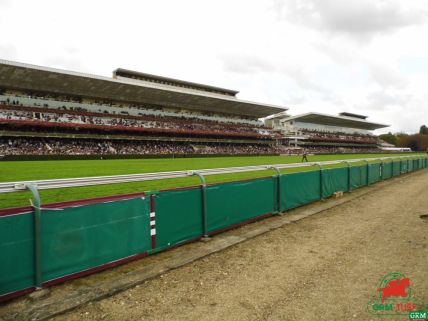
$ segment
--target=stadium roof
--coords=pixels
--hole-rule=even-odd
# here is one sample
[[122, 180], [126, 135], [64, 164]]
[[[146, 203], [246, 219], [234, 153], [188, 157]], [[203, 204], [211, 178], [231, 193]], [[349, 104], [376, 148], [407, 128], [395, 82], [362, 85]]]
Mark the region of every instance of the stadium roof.
[[235, 96], [239, 91], [232, 90], [214, 86], [197, 83], [161, 76], [145, 73], [125, 69], [119, 68], [113, 71], [113, 78], [120, 77], [124, 77], [131, 78], [136, 77], [137, 79], [148, 80], [152, 80], [170, 83], [178, 86], [183, 85], [181, 86], [186, 86], [193, 87], [200, 90], [211, 91], [211, 90], [221, 92], [226, 94]]
[[338, 114], [341, 116], [344, 116], [353, 118], [366, 119], [368, 118], [368, 116], [357, 114], [346, 112], [342, 112]]
[[241, 100], [231, 96], [185, 88], [169, 86], [157, 83], [149, 83], [131, 79], [118, 79], [75, 72], [8, 61], [0, 60], [0, 86], [3, 87], [23, 90], [38, 91], [54, 94], [70, 95], [143, 104], [148, 104], [209, 112], [230, 114], [256, 118], [261, 118], [288, 109], [284, 107]]
[[371, 122], [361, 119], [343, 116], [337, 116], [318, 113], [307, 113], [305, 114], [297, 115], [292, 117], [284, 118], [284, 121], [296, 120], [302, 122], [311, 123], [334, 126], [354, 128], [358, 129], [373, 130], [381, 128], [389, 127], [389, 125], [382, 124]]
[[286, 111], [285, 111], [266, 117], [266, 120], [279, 119], [291, 117]]

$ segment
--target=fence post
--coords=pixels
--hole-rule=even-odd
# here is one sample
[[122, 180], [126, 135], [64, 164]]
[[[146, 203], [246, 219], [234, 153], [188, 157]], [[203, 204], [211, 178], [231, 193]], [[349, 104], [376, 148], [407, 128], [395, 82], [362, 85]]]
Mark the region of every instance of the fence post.
[[275, 214], [277, 214], [281, 213], [281, 175], [280, 171], [277, 167], [273, 166], [268, 166], [267, 169], [271, 169], [275, 170], [276, 174], [275, 177], [277, 180], [277, 205], [276, 203], [277, 211], [273, 213]]
[[206, 192], [207, 188], [206, 181], [204, 176], [197, 172], [193, 172], [192, 175], [196, 176], [200, 179], [201, 183], [201, 187], [202, 205], [202, 212], [203, 232], [203, 238], [208, 239], [209, 237], [208, 233], [207, 216], [207, 203]]
[[323, 194], [324, 194], [323, 191], [323, 170], [324, 170], [321, 164], [319, 163], [314, 163], [314, 166], [318, 166], [320, 171], [320, 200], [323, 200], [324, 199]]
[[366, 162], [366, 184], [367, 182], [366, 186], [369, 186], [370, 184], [369, 168], [370, 169], [369, 163], [370, 162], [366, 159], [363, 160]]
[[42, 288], [42, 267], [41, 244], [41, 201], [39, 193], [36, 185], [30, 183], [25, 185], [26, 189], [27, 189], [32, 193], [33, 199], [32, 201], [30, 200], [32, 206], [34, 210], [34, 255], [34, 264], [35, 284], [36, 288]]
[[383, 159], [377, 159], [381, 162], [380, 167], [380, 180], [381, 182], [384, 178], [383, 179], [384, 175], [384, 163]]
[[348, 192], [351, 192], [352, 191], [351, 180], [351, 165], [348, 161], [344, 160], [346, 161], [343, 161], [343, 163], [346, 163], [348, 168]]

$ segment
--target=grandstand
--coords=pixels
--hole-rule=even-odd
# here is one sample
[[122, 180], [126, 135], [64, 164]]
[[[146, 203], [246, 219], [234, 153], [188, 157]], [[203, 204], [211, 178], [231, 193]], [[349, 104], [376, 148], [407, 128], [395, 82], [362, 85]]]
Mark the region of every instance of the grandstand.
[[114, 69], [112, 78], [0, 60], [0, 156], [43, 155], [126, 155], [131, 157], [136, 155], [249, 154], [249, 155], [299, 153], [303, 148], [313, 153], [378, 152], [379, 140], [373, 135], [372, 130], [388, 126], [367, 121], [365, 116], [346, 113], [335, 116], [313, 113], [294, 116], [287, 114], [288, 108], [246, 101], [237, 98], [238, 91], [123, 69]]
[[283, 136], [282, 144], [289, 146], [290, 151], [294, 150], [297, 151], [304, 149], [305, 151], [319, 154], [322, 153], [376, 152], [380, 151], [380, 140], [373, 134], [373, 130], [388, 127], [388, 125], [381, 124], [367, 121], [367, 116], [343, 112], [337, 116], [318, 113], [309, 113], [293, 116], [292, 117], [283, 112], [269, 117], [265, 121], [266, 126], [281, 132]]
[[266, 127], [259, 119], [288, 108], [237, 99], [237, 91], [117, 68], [111, 78], [91, 75], [7, 61], [0, 61], [0, 155], [64, 155], [118, 154], [123, 155], [162, 154], [270, 154], [278, 152], [277, 142], [281, 136], [275, 131]]

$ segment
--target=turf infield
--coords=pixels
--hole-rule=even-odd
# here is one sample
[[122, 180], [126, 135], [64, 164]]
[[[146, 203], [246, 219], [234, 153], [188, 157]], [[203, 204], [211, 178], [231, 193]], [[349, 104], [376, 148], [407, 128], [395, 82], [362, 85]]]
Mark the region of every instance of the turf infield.
[[[131, 174], [183, 170], [191, 170], [226, 167], [275, 164], [296, 163], [301, 162], [301, 156], [258, 156], [254, 157], [224, 157], [190, 158], [132, 159], [108, 160], [77, 160], [55, 161], [15, 161], [11, 162], [5, 161], [0, 162], [0, 182], [24, 181], [48, 179]], [[200, 181], [195, 177], [139, 182], [59, 189], [41, 191], [41, 197], [44, 204], [56, 202], [96, 197], [132, 193], [197, 185]], [[274, 175], [272, 170], [207, 176], [207, 183], [215, 183]], [[340, 160], [362, 158], [376, 158], [388, 156], [393, 157], [411, 155], [407, 154], [353, 154], [317, 155], [308, 157], [310, 162], [317, 161]], [[31, 196], [29, 192], [17, 192], [13, 193], [0, 194], [0, 208], [5, 208], [29, 205], [29, 200]], [[284, 173], [314, 169], [307, 167], [301, 168], [285, 169], [280, 172]], [[410, 154], [416, 156], [419, 154]]]

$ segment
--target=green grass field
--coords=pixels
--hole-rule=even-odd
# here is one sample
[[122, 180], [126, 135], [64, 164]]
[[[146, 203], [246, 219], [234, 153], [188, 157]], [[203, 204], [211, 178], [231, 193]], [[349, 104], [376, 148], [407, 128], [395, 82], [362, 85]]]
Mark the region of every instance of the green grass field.
[[[26, 161], [0, 162], [0, 182], [25, 181], [34, 180], [64, 178], [129, 174], [182, 170], [191, 170], [226, 167], [294, 163], [301, 162], [301, 156], [259, 156], [257, 157], [213, 157], [207, 158], [145, 159], [103, 160], [36, 161]], [[116, 184], [40, 191], [43, 204], [62, 201], [139, 192], [197, 185], [199, 181], [196, 177], [152, 181]], [[207, 183], [214, 183], [266, 176], [275, 174], [272, 170], [254, 172], [207, 176]], [[5, 208], [28, 205], [30, 196], [29, 192], [16, 192], [14, 193], [0, 194], [0, 208]], [[309, 156], [309, 161], [323, 161], [343, 159], [368, 158], [375, 158], [387, 156], [397, 157], [402, 155], [380, 154], [358, 154], [346, 155], [341, 154], [337, 155], [325, 155]], [[295, 168], [281, 171], [285, 173], [304, 170], [311, 170], [311, 168]]]

